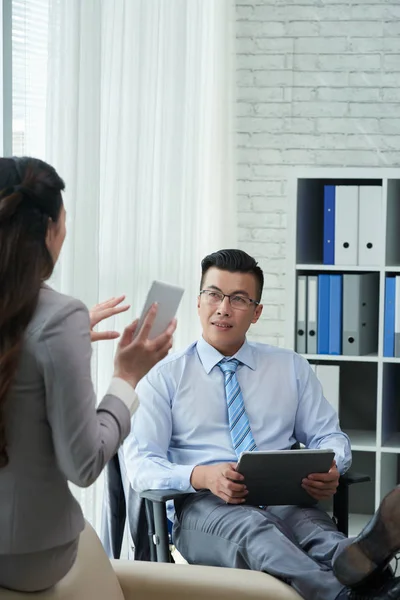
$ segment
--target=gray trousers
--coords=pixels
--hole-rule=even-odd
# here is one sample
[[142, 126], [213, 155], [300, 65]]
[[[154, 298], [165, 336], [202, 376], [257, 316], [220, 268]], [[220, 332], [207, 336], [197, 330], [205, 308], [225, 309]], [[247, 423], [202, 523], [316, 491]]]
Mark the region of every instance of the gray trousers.
[[57, 583], [67, 574], [74, 564], [77, 554], [79, 538], [70, 543], [50, 549], [34, 553], [4, 555], [0, 554], [0, 587], [22, 592], [35, 592], [44, 590], [53, 586]]
[[269, 507], [268, 509], [228, 504], [208, 491], [201, 491], [187, 496], [180, 505], [176, 503], [176, 515], [174, 529], [174, 542], [179, 551], [189, 563], [217, 566], [241, 568], [262, 571], [281, 579], [291, 586], [306, 600], [334, 600], [343, 588], [332, 572], [332, 563], [335, 557], [350, 541], [339, 532], [329, 516], [318, 508], [303, 508], [291, 506]]

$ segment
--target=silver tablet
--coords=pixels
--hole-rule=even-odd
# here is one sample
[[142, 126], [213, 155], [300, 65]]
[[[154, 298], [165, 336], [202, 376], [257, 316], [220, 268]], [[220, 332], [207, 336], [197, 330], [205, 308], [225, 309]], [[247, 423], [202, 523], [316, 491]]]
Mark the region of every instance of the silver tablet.
[[245, 483], [249, 492], [245, 503], [257, 506], [290, 505], [311, 506], [317, 503], [301, 486], [303, 479], [314, 473], [327, 473], [332, 466], [335, 453], [331, 450], [316, 450], [305, 449], [301, 450], [263, 451], [245, 452], [241, 454], [236, 470], [245, 476]]
[[138, 326], [136, 330], [135, 335], [139, 332], [147, 313], [153, 303], [158, 303], [158, 309], [157, 314], [149, 335], [149, 339], [153, 339], [165, 331], [170, 322], [175, 316], [184, 292], [183, 288], [171, 284], [158, 281], [153, 281], [147, 296], [139, 321]]

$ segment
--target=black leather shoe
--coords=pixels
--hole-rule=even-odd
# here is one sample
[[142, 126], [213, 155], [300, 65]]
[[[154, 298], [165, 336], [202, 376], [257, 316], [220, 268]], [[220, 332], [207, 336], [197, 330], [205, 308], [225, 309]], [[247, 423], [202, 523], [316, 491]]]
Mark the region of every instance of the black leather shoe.
[[359, 588], [355, 589], [347, 589], [342, 591], [339, 595], [336, 600], [400, 600], [400, 577], [386, 582], [383, 586], [378, 589], [367, 589], [367, 585], [363, 589]]
[[[375, 515], [353, 542], [343, 550], [334, 562], [333, 569], [335, 575], [340, 582], [349, 587], [353, 587], [365, 581], [378, 571], [384, 569], [400, 549], [400, 485], [386, 495]], [[398, 596], [387, 596], [392, 599]]]

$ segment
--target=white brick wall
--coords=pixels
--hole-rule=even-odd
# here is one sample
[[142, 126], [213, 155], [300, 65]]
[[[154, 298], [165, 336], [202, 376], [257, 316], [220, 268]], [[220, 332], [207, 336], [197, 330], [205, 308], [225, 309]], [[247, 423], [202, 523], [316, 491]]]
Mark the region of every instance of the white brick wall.
[[238, 183], [239, 239], [241, 247], [258, 258], [266, 276], [263, 317], [254, 330], [252, 338], [284, 346], [287, 197], [287, 181], [294, 166], [400, 166], [400, 1], [390, 0], [237, 0], [237, 75]]

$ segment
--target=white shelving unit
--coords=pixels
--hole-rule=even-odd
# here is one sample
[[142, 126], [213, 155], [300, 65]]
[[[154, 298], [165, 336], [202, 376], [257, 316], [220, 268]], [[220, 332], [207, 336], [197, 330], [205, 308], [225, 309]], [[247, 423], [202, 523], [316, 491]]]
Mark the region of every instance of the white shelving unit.
[[[287, 302], [286, 346], [296, 349], [296, 284], [298, 275], [329, 273], [349, 273], [372, 272], [379, 273], [379, 322], [378, 348], [375, 354], [360, 356], [304, 355], [311, 363], [334, 364], [340, 366], [340, 387], [339, 416], [342, 428], [349, 436], [352, 444], [353, 458], [352, 470], [370, 475], [372, 482], [354, 486], [350, 493], [350, 534], [357, 534], [375, 511], [384, 495], [400, 482], [400, 358], [383, 357], [384, 300], [386, 275], [400, 273], [400, 169], [385, 169], [340, 168], [336, 169], [310, 169], [298, 170], [291, 181], [289, 190], [290, 200], [288, 231]], [[380, 232], [382, 243], [380, 265], [357, 266], [324, 265], [322, 240], [323, 224], [323, 188], [325, 184], [340, 185], [378, 185], [382, 186], [383, 214]]]

